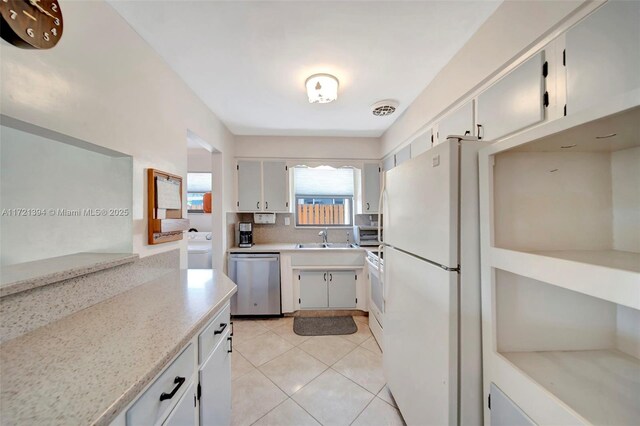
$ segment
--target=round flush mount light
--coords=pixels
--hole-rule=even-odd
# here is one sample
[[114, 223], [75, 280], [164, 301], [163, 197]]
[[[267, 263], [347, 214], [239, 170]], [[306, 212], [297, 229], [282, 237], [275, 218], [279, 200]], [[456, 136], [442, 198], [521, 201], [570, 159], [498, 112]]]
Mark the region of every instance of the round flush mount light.
[[393, 100], [388, 99], [377, 102], [371, 106], [372, 115], [381, 117], [386, 116], [393, 114], [396, 110], [399, 104], [398, 102]]
[[315, 74], [306, 79], [305, 85], [307, 90], [308, 98], [310, 103], [328, 103], [337, 99], [337, 95], [339, 83], [337, 78], [329, 74]]

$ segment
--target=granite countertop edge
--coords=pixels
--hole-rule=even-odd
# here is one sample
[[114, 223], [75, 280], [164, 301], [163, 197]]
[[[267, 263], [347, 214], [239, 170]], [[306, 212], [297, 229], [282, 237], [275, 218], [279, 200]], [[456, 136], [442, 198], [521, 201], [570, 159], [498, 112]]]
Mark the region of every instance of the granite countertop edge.
[[233, 286], [230, 290], [213, 305], [205, 315], [204, 315], [196, 322], [192, 326], [177, 344], [165, 353], [163, 357], [153, 366], [151, 370], [132, 386], [117, 400], [100, 415], [92, 424], [98, 426], [107, 426], [128, 406], [153, 379], [167, 367], [168, 363], [175, 357], [206, 324], [209, 320], [213, 319], [220, 309], [233, 295], [237, 291], [237, 287]]
[[39, 276], [16, 281], [6, 284], [0, 286], [0, 298], [37, 288], [74, 278], [108, 269], [126, 264], [135, 262], [140, 256], [136, 253], [118, 258], [100, 261], [87, 265], [72, 267], [64, 270], [49, 273]]

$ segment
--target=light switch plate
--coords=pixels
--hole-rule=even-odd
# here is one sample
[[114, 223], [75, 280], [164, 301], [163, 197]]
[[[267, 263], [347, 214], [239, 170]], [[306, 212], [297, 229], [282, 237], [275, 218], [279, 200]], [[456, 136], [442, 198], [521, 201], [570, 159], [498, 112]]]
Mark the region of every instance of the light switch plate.
[[440, 162], [440, 157], [441, 156], [437, 155], [432, 158], [432, 166], [435, 167], [439, 166]]
[[289, 217], [285, 217], [284, 220], [284, 222], [285, 226], [289, 226], [290, 224], [290, 219]]

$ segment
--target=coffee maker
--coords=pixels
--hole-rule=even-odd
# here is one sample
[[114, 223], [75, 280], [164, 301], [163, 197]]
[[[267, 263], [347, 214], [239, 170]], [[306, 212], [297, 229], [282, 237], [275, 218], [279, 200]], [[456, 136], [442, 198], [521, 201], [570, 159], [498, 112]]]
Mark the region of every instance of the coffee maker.
[[243, 248], [249, 248], [253, 246], [252, 223], [250, 222], [240, 222], [238, 225], [238, 247]]

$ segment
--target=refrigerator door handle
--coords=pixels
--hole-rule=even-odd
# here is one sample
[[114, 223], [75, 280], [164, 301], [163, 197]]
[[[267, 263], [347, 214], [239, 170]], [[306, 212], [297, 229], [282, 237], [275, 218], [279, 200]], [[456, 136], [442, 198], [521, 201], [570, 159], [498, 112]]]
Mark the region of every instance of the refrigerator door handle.
[[386, 174], [383, 170], [382, 175], [382, 181], [380, 194], [379, 198], [378, 209], [378, 224], [377, 229], [378, 239], [379, 245], [384, 243], [381, 230], [382, 222], [381, 218], [382, 214], [382, 209], [383, 209], [386, 192], [386, 187], [385, 189], [386, 182], [385, 180]]

